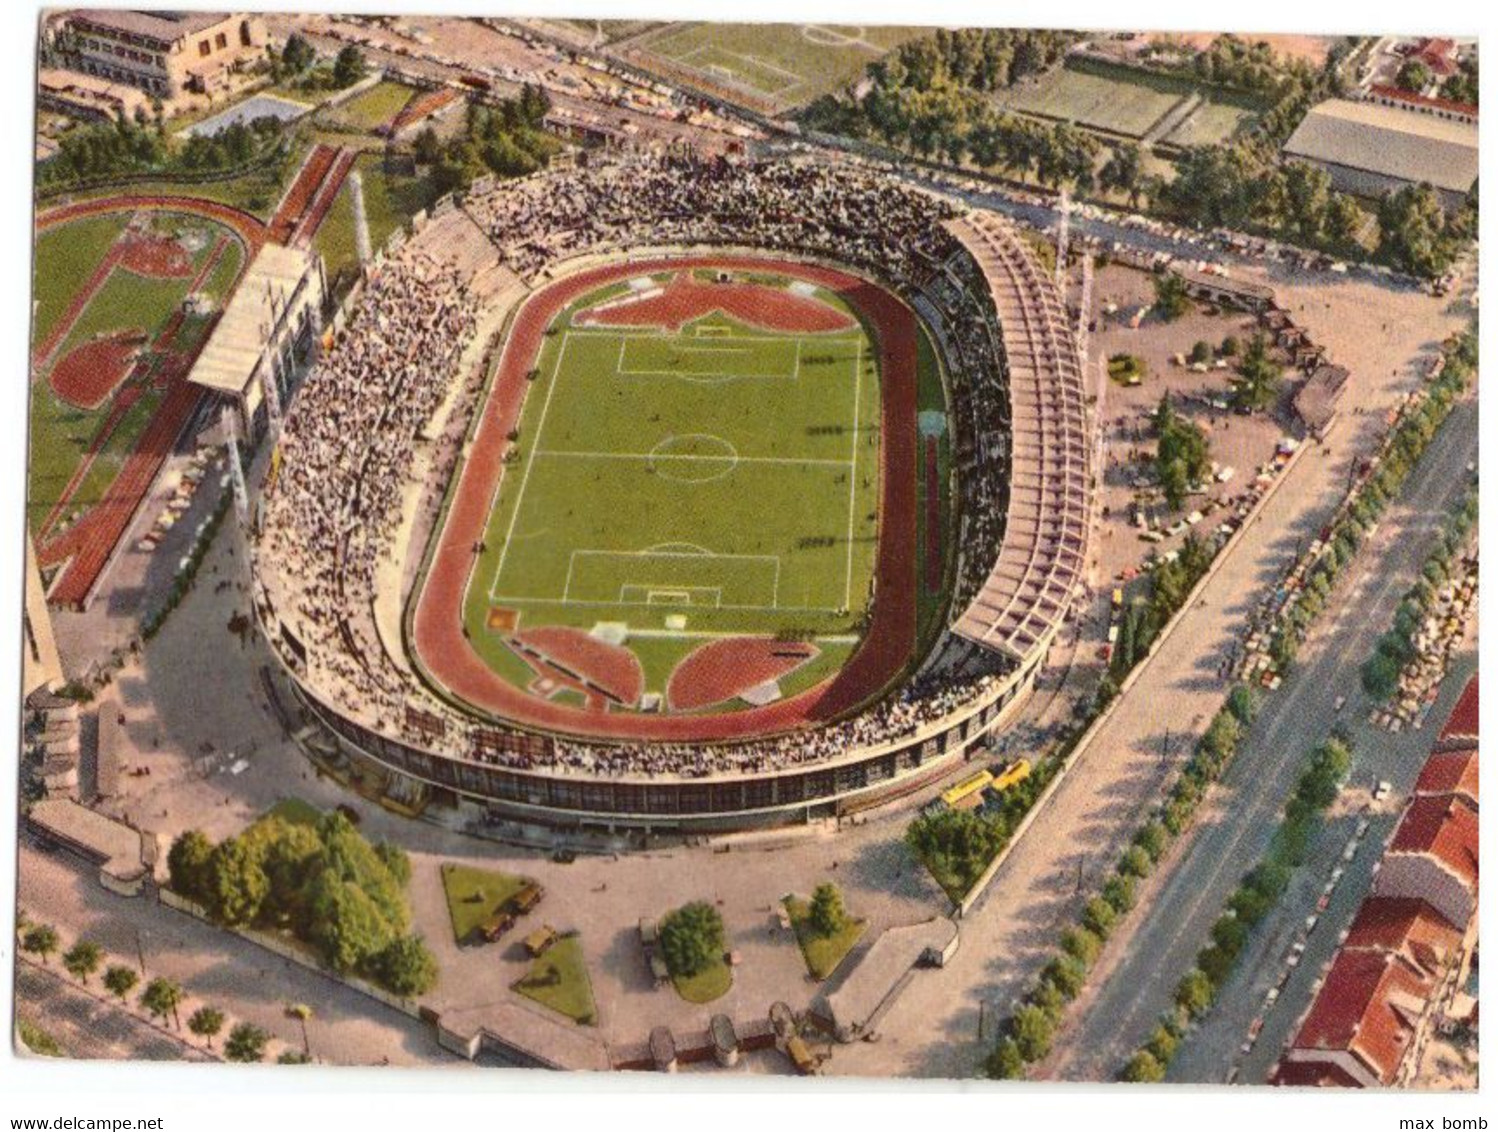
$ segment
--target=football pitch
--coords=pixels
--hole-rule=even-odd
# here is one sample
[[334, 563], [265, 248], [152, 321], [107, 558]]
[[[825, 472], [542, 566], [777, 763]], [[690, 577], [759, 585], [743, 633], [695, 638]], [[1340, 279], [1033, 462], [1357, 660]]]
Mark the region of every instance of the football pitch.
[[836, 294], [818, 288], [813, 297], [848, 316], [846, 329], [807, 334], [759, 329], [716, 310], [673, 329], [601, 325], [578, 314], [628, 292], [616, 284], [586, 296], [558, 315], [542, 343], [519, 420], [516, 450], [504, 468], [469, 586], [463, 614], [469, 640], [490, 665], [513, 682], [528, 683], [532, 675], [504, 643], [507, 635], [550, 625], [627, 635], [651, 690], [660, 690], [678, 659], [717, 637], [793, 635], [817, 641], [820, 656], [804, 678], [821, 675], [850, 654], [869, 604], [877, 547], [880, 476], [880, 376], [868, 332]]

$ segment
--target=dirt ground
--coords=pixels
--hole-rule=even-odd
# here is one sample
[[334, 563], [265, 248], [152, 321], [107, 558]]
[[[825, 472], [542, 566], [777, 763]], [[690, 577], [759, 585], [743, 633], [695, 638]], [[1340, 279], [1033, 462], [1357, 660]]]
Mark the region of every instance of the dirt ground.
[[[1166, 554], [1186, 538], [1185, 530], [1154, 543], [1140, 539], [1144, 530], [1131, 521], [1131, 507], [1137, 502], [1145, 509], [1146, 519], [1165, 533], [1181, 518], [1205, 507], [1208, 500], [1224, 503], [1248, 489], [1258, 467], [1272, 459], [1278, 441], [1288, 433], [1282, 406], [1269, 413], [1242, 416], [1209, 403], [1224, 404], [1231, 391], [1232, 367], [1200, 373], [1172, 363], [1177, 354], [1188, 354], [1197, 341], [1205, 341], [1215, 349], [1231, 334], [1245, 344], [1255, 331], [1254, 317], [1229, 309], [1211, 315], [1199, 304], [1172, 323], [1150, 314], [1134, 329], [1128, 323], [1135, 312], [1153, 301], [1153, 282], [1149, 273], [1112, 264], [1096, 272], [1093, 295], [1096, 327], [1091, 335], [1089, 351], [1096, 367], [1115, 354], [1129, 354], [1144, 361], [1145, 375], [1137, 387], [1107, 380], [1103, 396], [1105, 474], [1101, 502], [1107, 516], [1099, 531], [1099, 582], [1125, 580], [1152, 554]], [[1211, 459], [1234, 472], [1229, 480], [1212, 483], [1204, 494], [1190, 496], [1182, 512], [1171, 515], [1152, 487], [1155, 440], [1149, 419], [1167, 392], [1177, 413], [1199, 423], [1209, 436]], [[1202, 537], [1217, 524], [1210, 516], [1191, 529]], [[1089, 391], [1097, 391], [1101, 376], [1095, 367], [1089, 377]], [[1287, 368], [1286, 379], [1297, 375]]]

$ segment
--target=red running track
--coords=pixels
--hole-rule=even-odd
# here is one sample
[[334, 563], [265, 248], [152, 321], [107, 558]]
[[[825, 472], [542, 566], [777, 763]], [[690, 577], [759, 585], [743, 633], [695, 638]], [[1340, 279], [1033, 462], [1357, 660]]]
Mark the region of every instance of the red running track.
[[703, 283], [693, 279], [689, 271], [678, 272], [659, 293], [638, 298], [616, 297], [606, 307], [581, 311], [578, 320], [583, 325], [658, 327], [677, 332], [687, 323], [719, 310], [746, 324], [764, 329], [807, 334], [835, 332], [855, 327], [856, 320], [819, 299], [760, 284], [748, 283]]
[[697, 648], [680, 662], [672, 672], [667, 685], [667, 701], [675, 711], [692, 711], [726, 702], [771, 680], [779, 680], [815, 657], [819, 651], [811, 642], [789, 642], [760, 637], [738, 637], [712, 641]]
[[271, 237], [277, 243], [288, 244], [333, 165], [338, 152], [336, 148], [319, 142], [308, 155], [268, 226]]
[[[621, 263], [573, 275], [530, 297], [517, 314], [491, 391], [418, 601], [413, 624], [414, 653], [427, 674], [450, 693], [483, 712], [535, 728], [596, 738], [688, 742], [748, 739], [830, 721], [847, 714], [886, 688], [915, 649], [917, 580], [913, 549], [916, 544], [916, 381], [917, 331], [914, 313], [892, 294], [850, 274], [819, 266], [751, 256], [706, 256]], [[545, 331], [559, 311], [588, 291], [616, 280], [653, 272], [696, 267], [771, 271], [831, 288], [863, 315], [875, 334], [882, 384], [880, 539], [876, 567], [877, 591], [867, 632], [847, 664], [833, 676], [806, 691], [765, 706], [717, 714], [689, 715], [608, 714], [539, 699], [504, 680], [477, 655], [465, 635], [462, 620], [464, 600], [475, 558], [473, 548], [482, 540], [510, 441], [528, 385], [525, 375], [538, 355]]]

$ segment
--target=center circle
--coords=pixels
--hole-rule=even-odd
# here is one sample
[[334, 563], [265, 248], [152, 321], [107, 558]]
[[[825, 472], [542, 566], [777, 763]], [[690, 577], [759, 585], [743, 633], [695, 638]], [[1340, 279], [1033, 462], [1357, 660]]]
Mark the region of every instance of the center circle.
[[730, 475], [739, 462], [739, 455], [733, 444], [718, 435], [702, 433], [688, 433], [668, 436], [659, 442], [648, 454], [648, 465], [651, 471], [665, 479], [685, 483], [707, 483]]

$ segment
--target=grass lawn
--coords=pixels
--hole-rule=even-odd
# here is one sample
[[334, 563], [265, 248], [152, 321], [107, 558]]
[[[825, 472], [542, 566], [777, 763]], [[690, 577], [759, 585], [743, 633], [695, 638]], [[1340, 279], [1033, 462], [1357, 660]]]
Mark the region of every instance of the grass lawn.
[[323, 811], [305, 800], [293, 797], [280, 800], [265, 813], [264, 818], [279, 818], [292, 825], [315, 825], [322, 819]]
[[718, 956], [701, 971], [692, 976], [672, 975], [672, 982], [678, 994], [686, 1001], [699, 1005], [712, 1002], [726, 994], [733, 982], [732, 969]]
[[92, 274], [129, 219], [129, 214], [123, 211], [102, 216], [80, 219], [48, 229], [36, 236], [33, 284], [35, 307], [33, 343], [43, 340], [70, 304], [74, 296]]
[[351, 187], [345, 182], [314, 238], [314, 248], [323, 258], [327, 277], [330, 283], [346, 270], [357, 269], [357, 245]]
[[769, 24], [689, 23], [673, 25], [650, 37], [646, 51], [702, 75], [711, 84], [727, 83], [769, 100], [782, 109], [800, 104], [858, 78], [869, 64], [900, 43], [923, 33], [927, 29], [893, 26], [871, 28]]
[[487, 870], [464, 865], [444, 864], [440, 869], [455, 939], [460, 945], [480, 926], [505, 905], [528, 881], [525, 877], [496, 870]]
[[428, 178], [386, 169], [384, 157], [378, 153], [364, 153], [357, 158], [355, 166], [361, 174], [372, 247], [378, 250], [396, 228], [405, 225], [414, 214], [430, 206], [436, 200]]
[[397, 82], [383, 81], [360, 93], [330, 112], [339, 121], [350, 125], [363, 132], [372, 132], [375, 128], [386, 124], [402, 109], [415, 93], [415, 88]]
[[514, 984], [513, 990], [581, 1024], [591, 1025], [596, 1023], [596, 1008], [589, 976], [578, 935], [570, 935], [560, 939], [542, 955], [535, 959], [527, 975]]
[[817, 979], [827, 979], [868, 928], [866, 920], [850, 918], [841, 931], [831, 936], [818, 936], [811, 926], [809, 902], [790, 895], [784, 902], [809, 972]]

